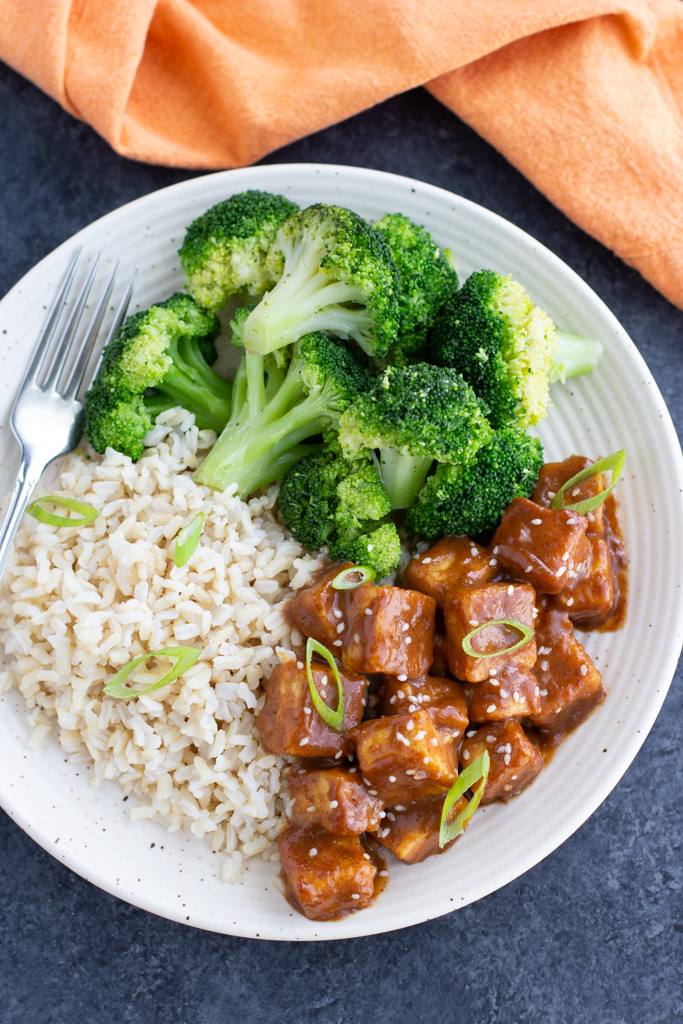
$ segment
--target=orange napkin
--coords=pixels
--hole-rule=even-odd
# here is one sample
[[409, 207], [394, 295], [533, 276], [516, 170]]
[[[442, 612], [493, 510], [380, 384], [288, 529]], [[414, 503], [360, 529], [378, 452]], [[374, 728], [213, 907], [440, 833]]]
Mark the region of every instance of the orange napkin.
[[144, 161], [196, 168], [217, 168], [248, 164], [272, 150], [421, 83], [493, 144], [567, 215], [636, 268], [672, 301], [683, 307], [683, 3], [679, 0], [407, 0], [75, 0], [0, 0], [0, 56], [102, 134], [118, 152]]

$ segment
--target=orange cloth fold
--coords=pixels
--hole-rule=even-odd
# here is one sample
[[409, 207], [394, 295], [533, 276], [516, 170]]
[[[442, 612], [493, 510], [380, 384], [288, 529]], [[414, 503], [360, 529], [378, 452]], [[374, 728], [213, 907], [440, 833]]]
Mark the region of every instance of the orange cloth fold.
[[438, 0], [167, 0], [0, 0], [0, 58], [35, 82], [74, 115], [89, 122], [120, 153], [139, 160], [192, 168], [221, 168], [247, 165], [281, 146], [421, 84], [495, 146], [568, 216], [633, 266], [673, 302], [683, 307], [683, 0], [460, 0], [453, 4]]

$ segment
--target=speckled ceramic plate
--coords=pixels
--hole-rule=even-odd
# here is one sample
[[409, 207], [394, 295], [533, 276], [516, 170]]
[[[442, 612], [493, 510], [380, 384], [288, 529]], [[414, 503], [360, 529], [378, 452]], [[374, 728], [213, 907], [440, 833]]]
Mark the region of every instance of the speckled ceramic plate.
[[[517, 277], [561, 328], [601, 339], [606, 351], [597, 372], [553, 389], [554, 409], [539, 431], [549, 460], [577, 452], [595, 457], [626, 447], [628, 460], [618, 490], [630, 563], [631, 593], [626, 628], [617, 633], [589, 634], [585, 645], [603, 673], [608, 699], [567, 741], [532, 786], [507, 806], [480, 808], [463, 838], [447, 854], [412, 867], [390, 862], [390, 884], [374, 906], [338, 922], [316, 925], [293, 912], [272, 883], [273, 863], [252, 863], [234, 886], [219, 880], [219, 859], [200, 841], [178, 834], [170, 835], [151, 822], [130, 822], [117, 785], [89, 786], [87, 769], [67, 764], [54, 738], [35, 751], [27, 748], [27, 712], [13, 693], [3, 695], [0, 719], [0, 802], [13, 819], [49, 852], [90, 881], [129, 902], [164, 917], [219, 932], [272, 939], [333, 939], [388, 931], [442, 915], [483, 897], [529, 869], [571, 835], [609, 794], [637, 753], [661, 706], [680, 652], [683, 596], [673, 569], [682, 564], [681, 499], [683, 471], [680, 447], [662, 397], [635, 346], [603, 303], [572, 270], [535, 240], [496, 215], [446, 191], [413, 180], [369, 170], [321, 165], [280, 165], [227, 172], [197, 178], [137, 200], [85, 228], [32, 269], [0, 303], [0, 475], [0, 491], [9, 490], [19, 457], [7, 424], [11, 405], [49, 301], [76, 246], [104, 253], [103, 276], [112, 260], [121, 259], [124, 271], [141, 266], [134, 302], [144, 307], [183, 285], [177, 253], [187, 223], [209, 206], [235, 192], [253, 187], [283, 193], [305, 205], [318, 200], [346, 205], [370, 219], [398, 210], [429, 227], [440, 244], [453, 250], [463, 276], [486, 266]], [[654, 645], [651, 624], [656, 622], [658, 642]]]

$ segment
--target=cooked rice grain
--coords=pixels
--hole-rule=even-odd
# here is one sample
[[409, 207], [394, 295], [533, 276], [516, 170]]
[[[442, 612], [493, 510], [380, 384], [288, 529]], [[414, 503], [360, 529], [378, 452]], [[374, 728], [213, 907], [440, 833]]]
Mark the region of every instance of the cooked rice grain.
[[[190, 474], [215, 435], [197, 430], [191, 416], [178, 409], [162, 414], [147, 441], [152, 445], [137, 463], [111, 450], [103, 457], [65, 459], [52, 489], [94, 505], [102, 513], [91, 526], [71, 530], [51, 527], [28, 517], [19, 531], [0, 592], [0, 624], [8, 672], [0, 674], [0, 690], [14, 682], [30, 708], [28, 746], [37, 747], [54, 726], [70, 762], [91, 765], [93, 785], [113, 778], [134, 801], [131, 818], [151, 818], [173, 832], [181, 829], [207, 839], [213, 851], [228, 854], [221, 873], [229, 881], [237, 877], [244, 859], [259, 855], [276, 856], [273, 845], [286, 812], [280, 793], [283, 760], [263, 750], [253, 727], [263, 701], [262, 681], [300, 638], [282, 615], [291, 591], [306, 584], [321, 561], [307, 554], [277, 521], [274, 514], [275, 489], [248, 502], [195, 485]], [[103, 687], [117, 669], [146, 652], [178, 644], [202, 647], [201, 659], [177, 681], [151, 694], [130, 701], [103, 696]], [[200, 510], [206, 518], [198, 548], [183, 568], [174, 567], [173, 552], [175, 534]], [[142, 667], [153, 681], [153, 666]]]

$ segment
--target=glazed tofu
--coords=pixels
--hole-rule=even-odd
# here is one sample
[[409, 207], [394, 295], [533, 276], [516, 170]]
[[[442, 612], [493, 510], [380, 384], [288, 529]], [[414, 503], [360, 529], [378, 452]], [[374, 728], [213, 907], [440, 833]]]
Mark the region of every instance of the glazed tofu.
[[483, 682], [465, 685], [464, 690], [469, 718], [471, 722], [479, 723], [525, 717], [540, 711], [541, 707], [540, 690], [538, 681], [531, 670], [512, 666], [502, 668], [496, 675]]
[[[535, 592], [531, 586], [519, 583], [497, 582], [473, 587], [452, 588], [446, 599], [444, 615], [448, 640], [448, 656], [450, 670], [457, 679], [470, 682], [482, 682], [494, 672], [499, 672], [505, 664], [530, 668], [536, 660], [536, 645], [534, 639], [510, 654], [481, 658], [466, 654], [461, 643], [473, 629], [484, 623], [504, 619], [515, 619], [532, 628], [534, 624]], [[507, 626], [491, 626], [477, 634], [471, 641], [474, 650], [487, 653], [511, 646], [520, 639], [519, 631]]]
[[337, 627], [343, 617], [346, 604], [347, 591], [337, 590], [332, 587], [332, 582], [341, 571], [352, 566], [351, 562], [332, 565], [320, 573], [312, 584], [299, 590], [287, 607], [290, 618], [306, 637], [312, 637], [320, 643], [333, 650], [339, 635]]
[[541, 593], [556, 594], [565, 588], [576, 572], [576, 566], [585, 560], [587, 518], [572, 511], [547, 509], [524, 498], [516, 498], [508, 506], [492, 541], [493, 549], [500, 564], [520, 578], [525, 579]]
[[430, 672], [435, 676], [443, 676], [449, 671], [448, 658], [448, 640], [444, 628], [443, 623], [437, 623], [437, 631], [435, 635], [433, 651], [433, 659]]
[[346, 630], [341, 656], [343, 667], [350, 672], [381, 673], [412, 679], [425, 675], [432, 664], [435, 627], [436, 603], [433, 598], [415, 591], [391, 586], [378, 586], [364, 584], [348, 592]]
[[[561, 462], [548, 463], [542, 467], [536, 486], [532, 494], [533, 501], [548, 508], [560, 487], [578, 473], [592, 465], [592, 460], [583, 456], [573, 455]], [[574, 503], [588, 499], [602, 492], [606, 486], [605, 474], [599, 473], [569, 491], [565, 491], [564, 503]], [[604, 531], [603, 512], [603, 504], [587, 515], [588, 526], [587, 534], [603, 535]]]
[[313, 770], [298, 768], [291, 772], [287, 778], [290, 794], [294, 801], [292, 812], [293, 821], [298, 824], [317, 824], [330, 833], [341, 835], [359, 835], [366, 831], [375, 832], [380, 824], [383, 804], [377, 795], [372, 795], [359, 772], [336, 768]]
[[[268, 682], [265, 703], [255, 723], [263, 743], [272, 753], [303, 757], [333, 757], [337, 754], [352, 754], [353, 746], [349, 737], [349, 730], [359, 724], [363, 715], [367, 682], [365, 677], [340, 671], [344, 704], [343, 732], [339, 733], [327, 725], [316, 709], [312, 701], [304, 662], [292, 659], [277, 665]], [[316, 688], [321, 698], [333, 708], [337, 707], [337, 687], [327, 664], [313, 662], [311, 667]]]
[[402, 682], [394, 677], [384, 676], [381, 688], [381, 713], [386, 716], [407, 714], [420, 710], [428, 711], [445, 741], [459, 739], [468, 723], [467, 708], [462, 684], [450, 679], [442, 677], [427, 676], [422, 679]]
[[364, 777], [377, 792], [385, 805], [408, 804], [447, 792], [457, 776], [453, 747], [444, 743], [428, 711], [421, 710], [407, 715], [384, 717], [365, 722], [353, 731], [357, 757]]
[[455, 585], [475, 585], [491, 581], [500, 571], [489, 550], [480, 546], [465, 536], [449, 536], [440, 539], [424, 553], [415, 556], [407, 566], [404, 576], [404, 585], [431, 596], [442, 608], [448, 590]]
[[317, 826], [291, 825], [283, 831], [278, 840], [278, 845], [286, 887], [290, 898], [306, 917], [313, 920], [330, 920], [370, 905], [374, 898], [376, 868], [358, 836], [335, 836]]
[[[388, 812], [376, 837], [381, 844], [391, 851], [402, 861], [412, 864], [423, 860], [430, 856], [440, 853], [439, 842], [440, 823], [444, 797], [440, 795], [407, 807], [396, 808]], [[456, 802], [448, 816], [448, 820], [452, 820], [467, 807], [467, 799], [463, 796]], [[443, 850], [448, 849], [455, 841], [456, 837], [444, 846]]]
[[583, 628], [593, 628], [605, 622], [611, 616], [616, 600], [616, 580], [609, 546], [601, 536], [587, 535], [587, 556], [584, 562], [577, 567], [578, 573], [571, 586], [561, 592], [554, 599], [557, 606], [566, 610], [572, 622]]
[[544, 732], [556, 735], [566, 733], [585, 720], [594, 708], [605, 696], [600, 674], [588, 655], [573, 633], [571, 623], [565, 612], [558, 610], [545, 610], [539, 617], [538, 633], [539, 655], [534, 671], [539, 683], [542, 710], [530, 716], [531, 721]]
[[537, 776], [544, 764], [542, 754], [526, 734], [518, 722], [510, 720], [485, 724], [475, 731], [468, 730], [460, 748], [460, 761], [463, 769], [488, 750], [491, 763], [482, 803], [489, 803], [498, 799], [506, 801], [520, 792]]

